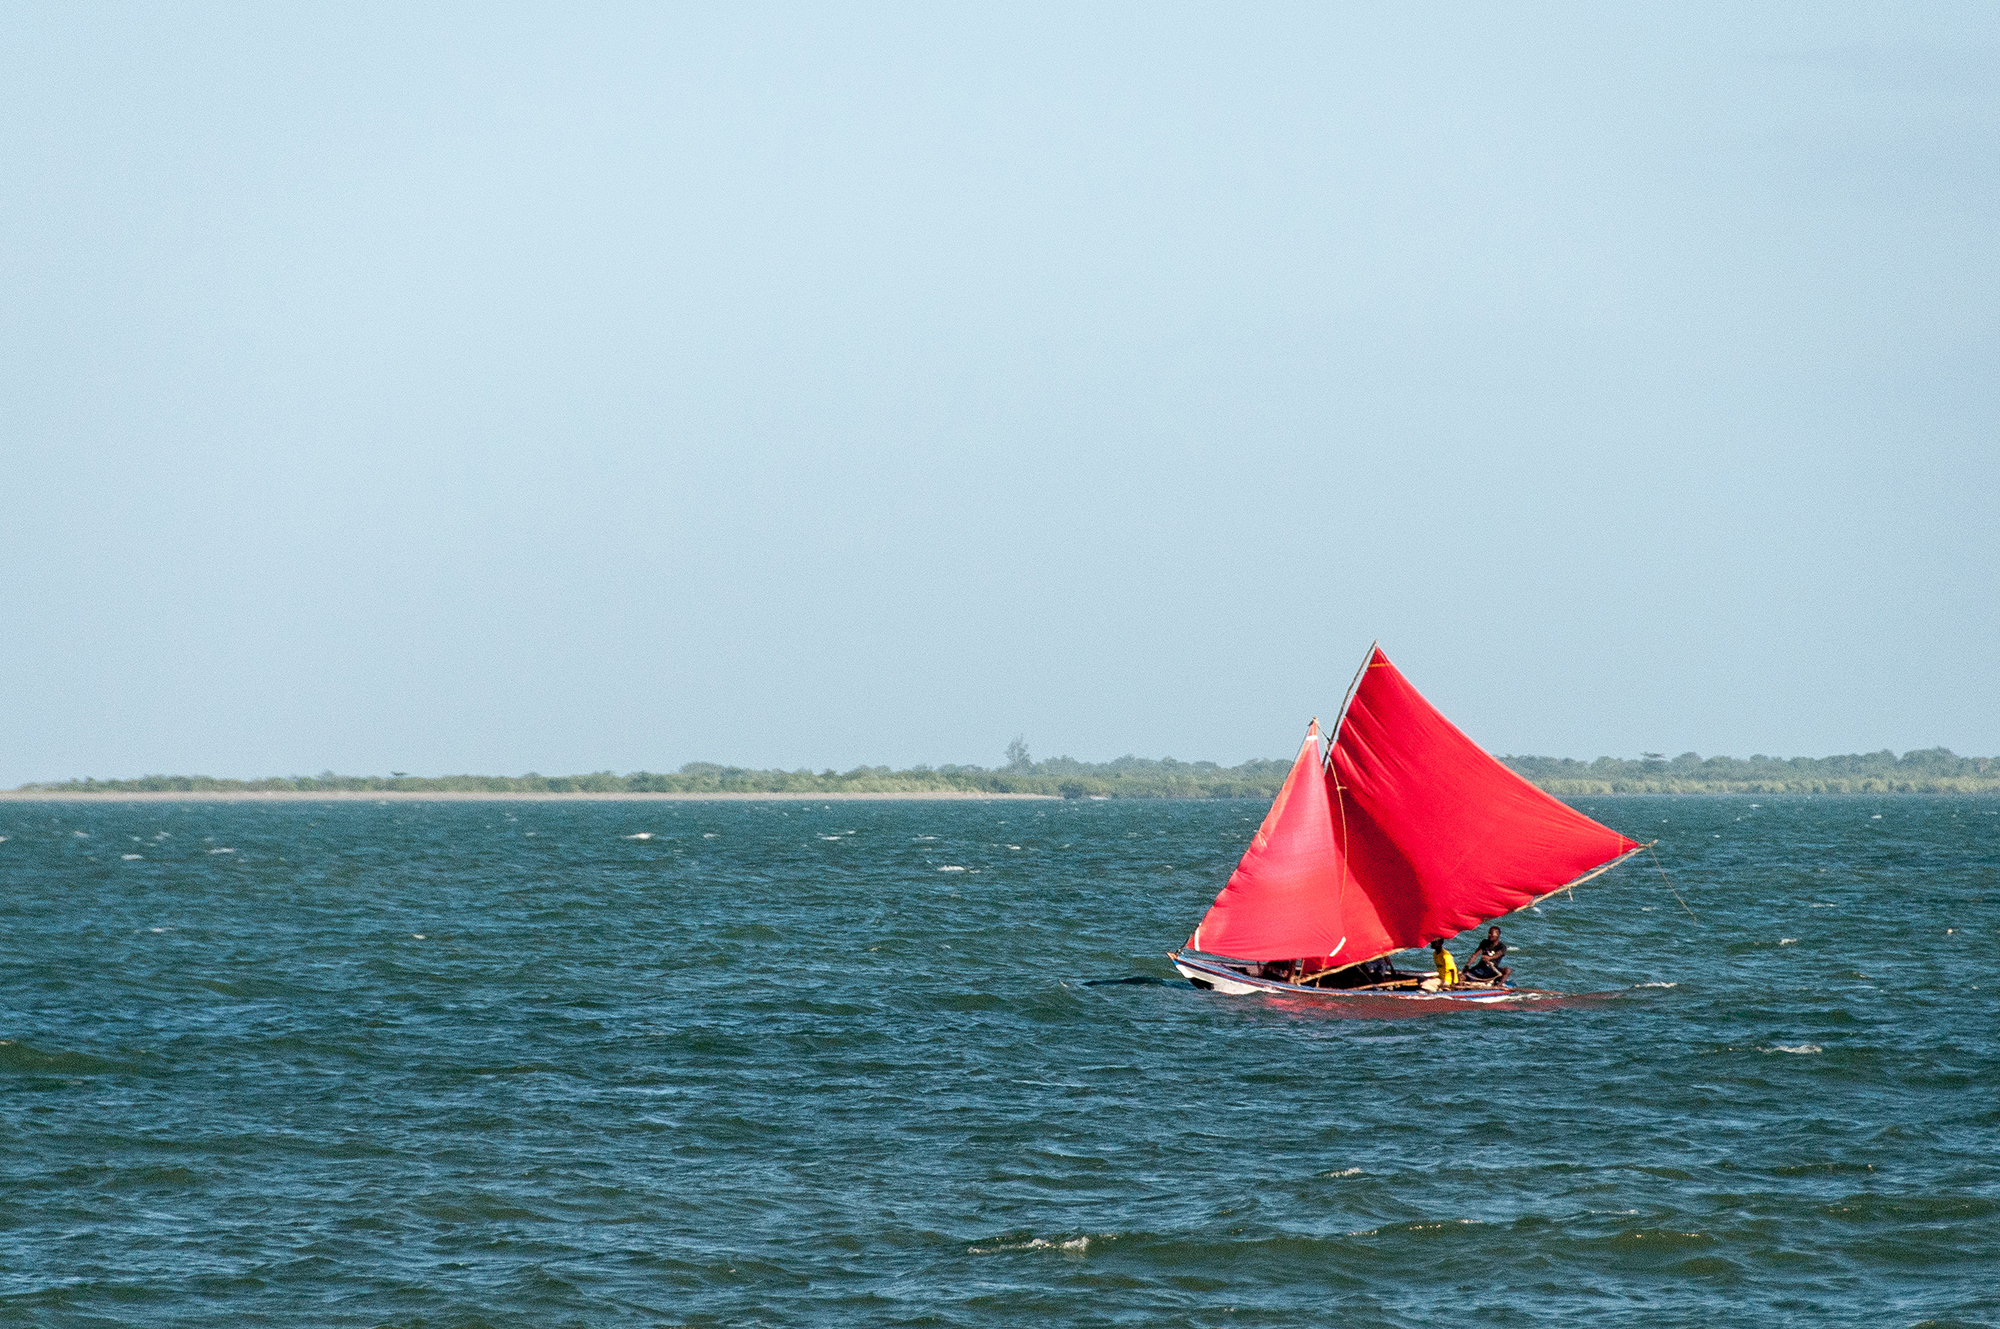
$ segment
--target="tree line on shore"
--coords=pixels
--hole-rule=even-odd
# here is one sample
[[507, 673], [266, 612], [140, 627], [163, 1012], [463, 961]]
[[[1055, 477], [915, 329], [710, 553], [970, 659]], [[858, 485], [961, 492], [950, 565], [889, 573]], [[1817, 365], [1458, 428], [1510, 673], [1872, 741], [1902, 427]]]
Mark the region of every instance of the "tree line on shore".
[[[760, 770], [691, 761], [672, 773], [481, 776], [344, 776], [333, 773], [252, 779], [157, 775], [126, 779], [79, 779], [23, 785], [23, 791], [63, 793], [215, 792], [588, 793], [971, 793], [1036, 794], [1069, 798], [1272, 798], [1282, 783], [1292, 761], [1253, 759], [1234, 766], [1128, 756], [1099, 764], [1063, 757], [1034, 761], [1017, 739], [1004, 766], [948, 765], [894, 770], [886, 766], [859, 766], [847, 771]], [[1958, 756], [1943, 748], [1810, 758], [1665, 756], [1649, 753], [1635, 759], [1601, 757], [1592, 761], [1534, 756], [1502, 756], [1500, 760], [1538, 786], [1561, 797], [1619, 794], [1755, 794], [2000, 793], [2000, 760]]]
[[1636, 759], [1601, 757], [1592, 761], [1532, 756], [1501, 757], [1503, 762], [1538, 786], [1558, 796], [1637, 793], [1854, 794], [1879, 793], [2000, 793], [2000, 760], [1988, 757], [1962, 757], [1940, 747], [1907, 751], [1900, 756], [1890, 750], [1814, 758], [1779, 758], [1758, 754], [1746, 759], [1723, 756], [1703, 758], [1691, 751], [1669, 759], [1660, 754], [1645, 754]]

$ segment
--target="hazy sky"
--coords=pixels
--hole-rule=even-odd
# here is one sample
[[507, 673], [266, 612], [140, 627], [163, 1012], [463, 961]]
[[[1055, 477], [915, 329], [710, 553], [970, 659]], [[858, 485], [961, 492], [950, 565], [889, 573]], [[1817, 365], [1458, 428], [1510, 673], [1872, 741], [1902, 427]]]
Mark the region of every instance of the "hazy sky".
[[60, 6], [0, 10], [0, 785], [85, 774], [667, 770], [693, 758], [779, 767], [998, 761], [1016, 732], [1040, 755], [1285, 756], [1313, 712], [1330, 716], [1372, 638], [1480, 743], [1503, 752], [1809, 754], [1925, 745], [2000, 752], [2000, 25], [1991, 6], [1219, 6], [492, 7]]

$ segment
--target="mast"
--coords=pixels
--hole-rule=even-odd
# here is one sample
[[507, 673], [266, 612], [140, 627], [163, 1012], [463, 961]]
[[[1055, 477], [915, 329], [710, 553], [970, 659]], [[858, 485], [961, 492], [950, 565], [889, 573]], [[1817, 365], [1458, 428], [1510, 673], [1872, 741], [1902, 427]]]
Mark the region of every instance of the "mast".
[[1363, 678], [1379, 647], [1379, 639], [1375, 639], [1369, 647], [1360, 666], [1356, 670], [1347, 690], [1333, 726], [1327, 733], [1327, 748], [1324, 765], [1331, 764], [1333, 747], [1337, 742], [1345, 716]]
[[1333, 768], [1334, 752], [1347, 711], [1379, 647], [1379, 639], [1374, 639], [1368, 649], [1361, 664], [1355, 672], [1327, 740], [1321, 768], [1323, 779], [1329, 784], [1333, 807], [1338, 817], [1339, 869], [1335, 884], [1336, 909], [1343, 905], [1349, 872], [1347, 859], [1348, 839], [1345, 793]]

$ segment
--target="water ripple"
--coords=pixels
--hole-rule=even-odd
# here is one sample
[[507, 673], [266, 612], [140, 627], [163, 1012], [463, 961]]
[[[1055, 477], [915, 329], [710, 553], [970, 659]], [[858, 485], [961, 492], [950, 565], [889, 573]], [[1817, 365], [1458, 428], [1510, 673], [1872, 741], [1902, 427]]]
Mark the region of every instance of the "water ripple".
[[[1514, 1009], [1360, 1011], [1307, 1000], [1225, 999], [1181, 983], [1161, 958], [1212, 898], [1262, 809], [1226, 804], [658, 804], [635, 831], [619, 804], [0, 805], [8, 858], [0, 952], [10, 995], [0, 1038], [0, 1320], [55, 1324], [600, 1325], [1433, 1325], [1441, 1312], [1491, 1325], [1967, 1325], [2000, 1318], [2000, 1081], [1992, 955], [2000, 848], [1992, 798], [1881, 801], [1763, 798], [1755, 819], [1729, 798], [1602, 800], [1592, 815], [1655, 835], [1699, 926], [1645, 873], [1625, 872], [1507, 923], [1525, 978], [1578, 996]], [[140, 838], [141, 860], [93, 851]]]

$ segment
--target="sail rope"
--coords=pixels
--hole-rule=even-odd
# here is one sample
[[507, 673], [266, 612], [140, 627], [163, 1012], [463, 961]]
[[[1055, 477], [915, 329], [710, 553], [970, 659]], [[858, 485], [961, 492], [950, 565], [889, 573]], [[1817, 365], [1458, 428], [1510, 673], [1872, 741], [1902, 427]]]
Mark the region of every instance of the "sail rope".
[[1692, 919], [1698, 924], [1698, 917], [1675, 887], [1666, 873], [1653, 844], [1648, 844], [1647, 849], [1658, 870], [1663, 882]]

